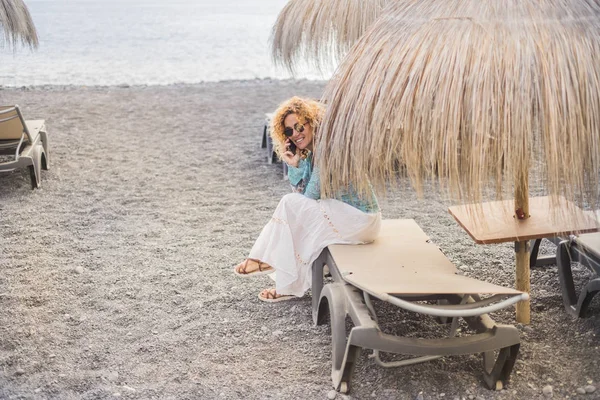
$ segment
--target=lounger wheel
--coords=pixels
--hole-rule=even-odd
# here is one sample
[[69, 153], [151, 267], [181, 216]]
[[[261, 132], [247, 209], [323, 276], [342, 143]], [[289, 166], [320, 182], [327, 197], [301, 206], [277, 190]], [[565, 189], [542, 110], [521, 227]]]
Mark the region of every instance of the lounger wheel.
[[497, 391], [501, 391], [503, 388], [503, 382], [500, 380], [496, 381], [496, 383], [495, 390]]

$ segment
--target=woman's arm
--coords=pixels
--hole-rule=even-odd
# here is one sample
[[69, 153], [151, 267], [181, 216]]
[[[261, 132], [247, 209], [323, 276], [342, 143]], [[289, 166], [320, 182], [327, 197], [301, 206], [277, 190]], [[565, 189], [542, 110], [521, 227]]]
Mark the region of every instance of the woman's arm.
[[307, 171], [306, 170], [306, 164], [301, 161], [298, 167], [293, 167], [288, 165], [288, 178], [292, 186], [297, 186], [300, 182], [305, 176]]
[[319, 169], [315, 168], [312, 172], [309, 180], [306, 186], [303, 194], [307, 197], [317, 200], [320, 199], [320, 182]]
[[318, 169], [312, 169], [310, 159], [304, 159], [299, 162], [298, 168], [288, 166], [288, 178], [292, 187], [293, 192], [299, 193], [305, 195], [305, 196], [315, 200], [320, 199], [320, 181]]
[[297, 167], [295, 167], [288, 165], [288, 178], [290, 183], [292, 187], [293, 192], [304, 193], [306, 185], [307, 185], [310, 179], [310, 167], [309, 163], [301, 159]]

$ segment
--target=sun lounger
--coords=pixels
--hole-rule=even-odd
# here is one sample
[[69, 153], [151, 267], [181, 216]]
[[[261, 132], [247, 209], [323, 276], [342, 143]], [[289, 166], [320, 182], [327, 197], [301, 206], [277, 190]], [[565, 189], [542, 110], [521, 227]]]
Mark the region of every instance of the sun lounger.
[[48, 140], [45, 128], [44, 120], [35, 120], [25, 121], [18, 106], [0, 106], [0, 154], [3, 158], [0, 162], [0, 171], [12, 171], [18, 168], [28, 167], [30, 171], [32, 189], [40, 186], [41, 180], [41, 169], [47, 170], [49, 165], [48, 160]]
[[[600, 290], [600, 231], [576, 236], [546, 238], [557, 246], [556, 253], [551, 255], [540, 256], [539, 251], [541, 239], [536, 240], [531, 247], [530, 262], [530, 268], [556, 264], [558, 268], [558, 276], [562, 292], [563, 302], [567, 312], [577, 317], [585, 317], [588, 313], [588, 308], [593, 298]], [[585, 283], [577, 296], [572, 270], [572, 262], [577, 262], [588, 268], [596, 276]], [[596, 211], [596, 217], [600, 224], [600, 213]]]
[[[588, 308], [593, 298], [600, 290], [600, 233], [590, 233], [577, 236], [551, 238], [550, 241], [557, 245], [556, 255], [538, 257], [537, 249], [533, 252], [530, 260], [531, 266], [542, 266], [556, 263], [558, 268], [558, 276], [561, 288], [564, 306], [568, 313], [577, 317], [584, 317], [588, 315]], [[577, 295], [572, 270], [572, 262], [578, 262], [587, 268], [596, 275], [582, 286], [579, 295]], [[539, 240], [533, 246], [539, 248]]]
[[[520, 342], [518, 330], [513, 326], [496, 324], [487, 314], [529, 298], [527, 294], [460, 275], [454, 266], [413, 220], [384, 220], [378, 237], [372, 244], [358, 245], [333, 245], [325, 249], [313, 265], [312, 297], [314, 322], [322, 325], [330, 315], [332, 338], [332, 379], [334, 387], [341, 392], [348, 392], [353, 369], [362, 348], [372, 349], [375, 362], [384, 367], [405, 366], [451, 355], [483, 353], [483, 379], [489, 388], [500, 389], [508, 379], [516, 359]], [[371, 298], [388, 302], [409, 311], [452, 320], [449, 337], [432, 339], [401, 337], [381, 332]], [[381, 361], [380, 352], [394, 353], [415, 356], [409, 359], [391, 362]], [[459, 317], [463, 318], [476, 334], [456, 337]], [[324, 285], [323, 270], [326, 264], [334, 281]], [[350, 317], [354, 326], [347, 332], [346, 317]]]
[[[265, 119], [262, 138], [261, 143], [261, 148], [266, 148], [266, 153], [267, 163], [271, 164], [279, 162], [276, 152], [274, 150], [272, 140], [270, 133], [270, 125], [271, 119], [273, 114], [269, 113], [265, 113]], [[287, 164], [284, 162], [282, 162], [283, 174], [283, 179], [286, 180], [288, 179], [287, 172]]]
[[[600, 290], [600, 233], [590, 233], [567, 239], [560, 242], [557, 247], [557, 262], [559, 279], [561, 287], [565, 309], [571, 314], [579, 317], [583, 317], [587, 315], [588, 307], [594, 297]], [[573, 279], [571, 266], [571, 262], [578, 262], [590, 269], [596, 276], [586, 283], [581, 290], [579, 296], [577, 296]]]

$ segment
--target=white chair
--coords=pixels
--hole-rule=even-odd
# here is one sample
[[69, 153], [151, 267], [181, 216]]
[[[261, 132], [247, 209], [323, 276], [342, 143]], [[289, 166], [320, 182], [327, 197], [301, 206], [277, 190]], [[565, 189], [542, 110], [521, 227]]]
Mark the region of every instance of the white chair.
[[[408, 366], [446, 356], [479, 353], [483, 354], [483, 378], [488, 388], [499, 390], [506, 384], [516, 360], [520, 344], [519, 332], [515, 326], [496, 324], [487, 314], [510, 306], [529, 297], [526, 293], [460, 275], [454, 266], [413, 220], [383, 220], [379, 236], [371, 244], [355, 245], [332, 245], [325, 249], [313, 265], [312, 297], [314, 323], [321, 324], [330, 318], [332, 337], [332, 381], [335, 389], [346, 393], [349, 389], [354, 367], [362, 348], [373, 350], [372, 357], [377, 364], [384, 367]], [[383, 332], [379, 325], [373, 298], [390, 303], [408, 311], [434, 316], [443, 322], [451, 322], [448, 337], [434, 338], [398, 336]], [[407, 355], [414, 357], [396, 361], [384, 361], [379, 357], [381, 352]], [[327, 265], [334, 282], [323, 284], [323, 269]], [[458, 318], [462, 318], [472, 332], [463, 331], [458, 335]], [[427, 304], [422, 301], [436, 302], [438, 304]]]
[[0, 172], [5, 171], [9, 172], [19, 168], [28, 167], [30, 171], [31, 183], [32, 189], [39, 187], [41, 183], [41, 169], [47, 170], [49, 166], [48, 151], [48, 139], [44, 120], [35, 120], [25, 121], [18, 106], [0, 106], [0, 156], [3, 156], [0, 162]]

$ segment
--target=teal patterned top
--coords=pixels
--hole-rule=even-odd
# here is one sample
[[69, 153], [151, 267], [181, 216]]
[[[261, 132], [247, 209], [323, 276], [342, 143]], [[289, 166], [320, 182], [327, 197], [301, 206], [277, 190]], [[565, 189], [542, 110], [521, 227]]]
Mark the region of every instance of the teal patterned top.
[[[294, 192], [300, 193], [312, 199], [317, 200], [321, 198], [320, 193], [320, 184], [319, 169], [312, 166], [312, 151], [305, 159], [301, 159], [297, 168], [288, 165], [288, 177]], [[366, 200], [359, 198], [357, 194], [352, 190], [339, 194], [335, 198], [360, 210], [367, 213], [375, 213], [379, 211], [379, 206], [375, 194], [371, 191], [371, 198]]]

